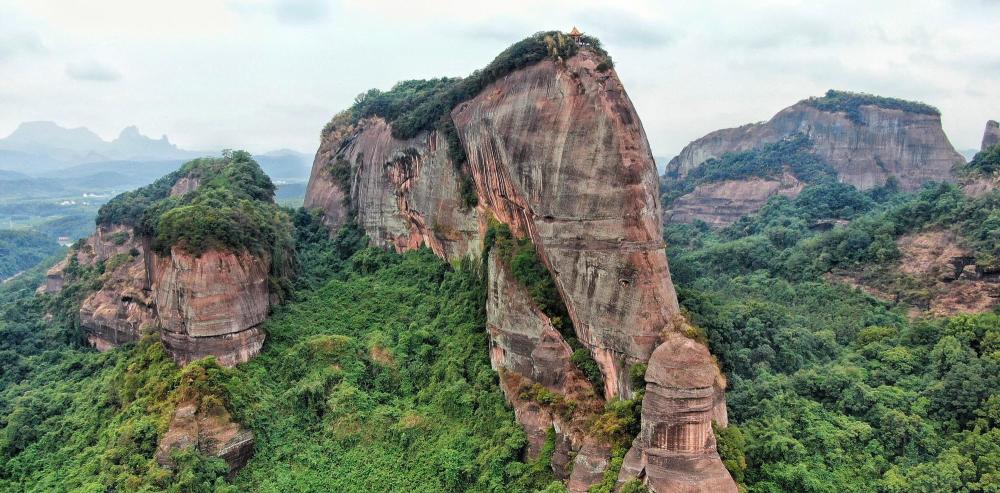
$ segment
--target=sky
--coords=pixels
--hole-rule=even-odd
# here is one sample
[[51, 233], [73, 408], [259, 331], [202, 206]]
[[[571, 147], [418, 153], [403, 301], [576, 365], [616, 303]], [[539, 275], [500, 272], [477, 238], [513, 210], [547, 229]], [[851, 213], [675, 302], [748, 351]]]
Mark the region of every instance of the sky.
[[285, 147], [313, 154], [324, 123], [369, 87], [388, 88], [399, 80], [464, 75], [482, 67], [507, 46], [537, 31], [578, 28], [601, 39], [616, 61], [616, 69], [639, 114], [655, 155], [671, 157], [689, 142], [713, 130], [763, 120], [799, 100], [835, 88], [922, 101], [940, 108], [946, 133], [957, 149], [978, 148], [986, 120], [1000, 118], [1000, 51], [995, 40], [1000, 29], [1000, 0], [873, 0], [646, 1], [533, 0], [477, 1], [377, 0], [0, 0], [0, 137], [11, 133], [21, 121], [50, 120], [69, 127], [86, 126], [108, 140], [129, 124], [156, 138], [163, 134], [185, 149], [245, 148], [255, 153]]

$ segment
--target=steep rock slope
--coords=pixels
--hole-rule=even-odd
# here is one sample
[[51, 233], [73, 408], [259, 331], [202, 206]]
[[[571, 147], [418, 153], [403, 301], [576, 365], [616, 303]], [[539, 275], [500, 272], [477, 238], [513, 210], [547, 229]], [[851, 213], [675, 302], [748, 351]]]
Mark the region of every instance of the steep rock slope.
[[[768, 121], [715, 131], [689, 144], [667, 165], [666, 180], [680, 180], [707, 161], [732, 153], [746, 151], [799, 134], [805, 135], [811, 142], [811, 152], [832, 166], [839, 180], [863, 190], [884, 184], [893, 177], [903, 190], [914, 190], [929, 181], [954, 181], [954, 167], [965, 161], [954, 149], [942, 131], [939, 111], [926, 105], [895, 99], [830, 90], [825, 97], [807, 99], [781, 111]], [[738, 202], [741, 198], [722, 190], [688, 197], [685, 209], [700, 208], [711, 210], [722, 194], [725, 201]], [[731, 222], [724, 211], [708, 217], [718, 222]], [[695, 215], [683, 213], [683, 209], [676, 219], [700, 218]], [[739, 210], [745, 213], [756, 211], [752, 204]], [[769, 186], [772, 195], [779, 192], [780, 188]]]
[[[375, 104], [391, 108], [371, 115], [360, 105], [338, 116], [329, 124], [317, 153], [305, 204], [322, 211], [331, 229], [354, 217], [375, 244], [403, 251], [425, 245], [448, 260], [480, 255], [493, 222], [505, 224], [519, 237], [529, 239], [556, 286], [578, 340], [599, 365], [606, 399], [633, 397], [630, 369], [647, 361], [666, 336], [675, 330], [680, 316], [661, 237], [655, 166], [640, 122], [606, 55], [592, 39], [579, 44], [564, 35], [546, 32], [513, 46], [481, 73], [495, 75], [484, 82], [480, 73], [455, 84], [465, 97], [430, 101], [451, 108], [434, 127], [411, 132], [396, 129], [413, 122], [391, 111], [397, 93], [452, 81], [403, 82], [389, 93], [371, 93]], [[488, 322], [492, 339], [491, 359], [501, 374], [504, 391], [532, 440], [529, 454], [539, 447], [542, 430], [556, 426], [558, 437], [553, 464], [559, 473], [571, 450], [577, 453], [569, 488], [580, 492], [599, 480], [607, 464], [608, 446], [588, 431], [572, 432], [574, 419], [524, 400], [520, 382], [536, 383], [574, 402], [588, 402], [576, 369], [567, 360], [570, 348], [549, 319], [514, 289], [495, 258], [489, 258]], [[668, 463], [660, 469], [633, 472], [659, 491], [736, 491], [730, 478], [720, 490], [714, 475], [672, 474]], [[675, 416], [653, 410], [676, 396], [651, 401], [643, 426], [654, 426]], [[690, 451], [722, 467], [710, 439], [704, 437]], [[692, 354], [715, 376], [719, 373], [706, 350]], [[535, 47], [544, 54], [525, 64], [509, 61]], [[652, 444], [637, 440], [633, 454], [643, 457]], [[711, 414], [696, 417], [703, 430], [710, 426]], [[468, 91], [463, 84], [470, 80], [481, 84]], [[408, 106], [422, 108], [419, 95]]]
[[987, 122], [982, 141], [981, 150], [984, 151], [991, 147], [1000, 143], [1000, 123], [994, 120], [991, 120]]
[[[286, 250], [275, 230], [243, 231], [244, 235], [261, 235], [270, 245], [263, 249], [234, 245], [232, 239], [239, 234], [228, 227], [224, 211], [218, 215], [199, 209], [199, 196], [195, 193], [203, 179], [215, 179], [218, 189], [227, 189], [245, 178], [265, 176], [246, 154], [237, 153], [220, 160], [197, 160], [146, 188], [120, 196], [103, 208], [96, 233], [74, 248], [67, 259], [48, 272], [46, 283], [40, 291], [54, 292], [62, 288], [65, 269], [77, 266], [104, 266], [98, 289], [81, 301], [80, 320], [90, 344], [103, 351], [138, 339], [147, 331], [159, 330], [165, 347], [176, 362], [182, 365], [205, 356], [215, 356], [221, 365], [231, 366], [248, 360], [260, 350], [265, 336], [259, 326], [281, 294], [274, 291], [275, 274], [285, 275], [285, 265], [278, 265], [272, 260], [274, 248]], [[261, 202], [259, 211], [243, 201], [235, 213], [246, 226], [262, 218], [255, 213], [275, 207], [269, 202]], [[283, 221], [281, 213], [269, 219]], [[274, 189], [268, 180], [264, 189]], [[163, 238], [169, 229], [171, 238]], [[214, 204], [208, 207], [223, 210]]]
[[1000, 187], [1000, 122], [989, 120], [986, 125], [980, 152], [966, 165], [962, 183], [962, 187], [966, 194], [972, 197], [980, 197]]

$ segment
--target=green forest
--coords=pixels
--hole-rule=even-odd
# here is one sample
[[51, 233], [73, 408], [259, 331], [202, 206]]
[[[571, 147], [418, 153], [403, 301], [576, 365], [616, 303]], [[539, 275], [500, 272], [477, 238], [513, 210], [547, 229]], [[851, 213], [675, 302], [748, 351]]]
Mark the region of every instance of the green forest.
[[[1000, 482], [1000, 322], [997, 313], [965, 314], [942, 319], [909, 317], [906, 299], [893, 303], [877, 300], [857, 289], [824, 279], [830, 269], [894, 264], [900, 256], [894, 240], [902, 233], [952, 228], [974, 249], [978, 262], [992, 266], [1000, 249], [1000, 192], [969, 200], [953, 185], [930, 186], [917, 193], [859, 192], [847, 186], [821, 185], [808, 188], [794, 200], [777, 196], [757, 215], [715, 232], [703, 224], [668, 226], [665, 233], [673, 278], [688, 319], [707, 333], [709, 343], [729, 381], [727, 396], [732, 427], [720, 432], [720, 451], [735, 478], [751, 492], [994, 492]], [[849, 225], [818, 233], [809, 227], [824, 216], [851, 219]]]
[[47, 257], [57, 252], [61, 248], [52, 237], [37, 231], [0, 229], [0, 280], [10, 277], [37, 264]]

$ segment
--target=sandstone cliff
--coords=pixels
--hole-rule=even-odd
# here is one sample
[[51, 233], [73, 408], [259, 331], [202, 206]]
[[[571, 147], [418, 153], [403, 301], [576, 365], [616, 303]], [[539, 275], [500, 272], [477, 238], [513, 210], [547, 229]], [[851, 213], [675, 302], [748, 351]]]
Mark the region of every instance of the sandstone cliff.
[[[215, 356], [221, 365], [230, 366], [247, 361], [260, 351], [265, 335], [260, 326], [278, 298], [271, 290], [272, 259], [270, 255], [214, 246], [194, 254], [178, 244], [164, 251], [152, 247], [153, 233], [140, 234], [137, 228], [127, 224], [100, 224], [94, 235], [88, 238], [63, 261], [48, 272], [46, 284], [39, 289], [44, 292], [58, 292], [64, 283], [65, 272], [71, 261], [80, 266], [93, 266], [103, 262], [104, 272], [98, 280], [100, 287], [83, 300], [79, 313], [90, 344], [102, 351], [139, 339], [144, 332], [159, 331], [162, 342], [173, 359], [182, 365], [206, 356]], [[179, 198], [197, 190], [206, 166], [194, 166], [187, 170], [165, 178], [167, 182], [160, 187], [166, 196]]]
[[858, 115], [854, 119], [846, 112], [820, 108], [807, 99], [781, 111], [768, 121], [715, 131], [689, 144], [668, 164], [667, 175], [680, 178], [707, 160], [727, 153], [747, 150], [798, 133], [806, 134], [813, 142], [813, 152], [823, 158], [837, 171], [839, 180], [863, 190], [882, 185], [890, 177], [895, 177], [903, 190], [915, 190], [928, 181], [950, 181], [954, 179], [953, 167], [964, 162], [962, 156], [956, 152], [942, 130], [940, 116], [931, 112], [919, 112], [871, 104], [862, 104], [856, 108]]
[[188, 448], [194, 448], [204, 454], [222, 458], [227, 462], [232, 473], [243, 467], [253, 454], [254, 436], [252, 432], [231, 421], [229, 413], [221, 406], [208, 407], [195, 402], [186, 401], [178, 405], [172, 417], [168, 430], [160, 440], [156, 453], [156, 459], [159, 464], [166, 467], [174, 467], [171, 452]]
[[[585, 399], [587, 385], [569, 360], [570, 348], [548, 319], [512, 284], [495, 258], [489, 258], [488, 324], [492, 341], [491, 360], [501, 375], [502, 387], [530, 438], [529, 454], [536, 452], [545, 431], [554, 427], [557, 435], [554, 469], [563, 476], [570, 451], [577, 453], [568, 483], [570, 491], [582, 491], [599, 480], [608, 463], [608, 445], [584, 429], [573, 431], [577, 419], [523, 398], [536, 385], [575, 402], [633, 397], [629, 372], [633, 366], [650, 362], [649, 375], [660, 371], [650, 356], [675, 327], [679, 312], [661, 237], [655, 165], [640, 122], [618, 78], [599, 50], [584, 46], [570, 57], [550, 56], [497, 78], [454, 106], [444, 118], [455, 127], [453, 136], [438, 130], [422, 130], [410, 138], [395, 138], [392, 123], [378, 115], [354, 119], [344, 113], [332, 122], [317, 153], [306, 197], [306, 207], [321, 209], [331, 229], [354, 216], [375, 244], [403, 251], [425, 245], [447, 260], [482, 255], [483, 239], [493, 220], [508, 225], [516, 236], [529, 238], [553, 279], [579, 341], [590, 352], [604, 376], [604, 394]], [[657, 491], [736, 491], [732, 479], [672, 472], [667, 463], [661, 470], [634, 471]], [[658, 422], [675, 417], [656, 408], [683, 404], [673, 395], [644, 404], [643, 417]], [[690, 449], [721, 468], [721, 463], [711, 443], [705, 442]], [[689, 355], [713, 375], [719, 375], [707, 350]], [[633, 454], [641, 457], [654, 448], [650, 442], [636, 441]], [[712, 414], [700, 414], [690, 420], [710, 429]], [[451, 145], [459, 145], [466, 160], [456, 163]], [[549, 36], [549, 48], [569, 41], [566, 37]], [[472, 186], [476, 201], [473, 207], [462, 192]]]
[[990, 120], [986, 124], [980, 152], [965, 166], [966, 173], [962, 178], [962, 189], [969, 196], [975, 198], [984, 195], [1000, 188], [1000, 173], [997, 172], [1000, 167], [997, 163], [1000, 146], [1000, 123]]
[[[914, 190], [929, 181], [954, 181], [956, 168], [965, 161], [954, 149], [943, 132], [938, 111], [922, 104], [861, 94], [832, 91], [822, 98], [809, 98], [781, 111], [768, 121], [715, 131], [691, 143], [669, 162], [664, 179], [667, 186], [681, 180], [706, 163], [729, 154], [755, 150], [802, 134], [810, 140], [808, 152], [829, 165], [840, 181], [864, 189], [883, 185], [892, 177], [903, 190]], [[773, 195], [794, 197], [804, 186], [787, 173], [781, 178], [760, 178], [718, 181], [700, 184], [696, 189], [674, 200], [668, 207], [663, 219], [667, 222], [688, 222], [698, 219], [713, 225], [728, 225], [742, 216], [756, 212]]]

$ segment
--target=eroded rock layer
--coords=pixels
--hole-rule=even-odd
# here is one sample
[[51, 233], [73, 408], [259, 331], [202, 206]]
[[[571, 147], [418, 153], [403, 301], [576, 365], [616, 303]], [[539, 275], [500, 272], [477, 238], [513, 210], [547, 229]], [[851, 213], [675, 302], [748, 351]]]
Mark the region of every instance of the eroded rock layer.
[[647, 387], [642, 409], [642, 428], [623, 464], [620, 474], [621, 483], [633, 477], [643, 477], [652, 490], [659, 492], [703, 492], [735, 493], [737, 489], [728, 472], [718, 459], [712, 422], [725, 427], [728, 422], [724, 398], [724, 382], [704, 345], [675, 333], [670, 335], [656, 350], [649, 361], [649, 370], [646, 374]]
[[[449, 159], [443, 138], [435, 132], [424, 132], [409, 140], [393, 138], [391, 125], [378, 117], [351, 123], [341, 116], [334, 120], [317, 153], [305, 201], [307, 207], [322, 210], [327, 226], [338, 227], [353, 213], [374, 244], [402, 251], [425, 245], [447, 260], [481, 255], [485, 233], [493, 220], [509, 225], [516, 237], [529, 237], [554, 280], [580, 342], [589, 350], [604, 374], [604, 398], [631, 398], [630, 366], [646, 362], [680, 316], [662, 241], [656, 170], [641, 124], [614, 70], [596, 70], [602, 59], [586, 47], [567, 60], [549, 58], [504, 76], [452, 110], [450, 116], [468, 161], [458, 166]], [[567, 416], [527, 398], [538, 385], [558, 395], [579, 395], [579, 370], [569, 361], [570, 347], [528, 297], [520, 294], [495, 259], [490, 259], [488, 314], [493, 366], [499, 370], [504, 391], [529, 437], [529, 454], [537, 453], [551, 429], [556, 431], [554, 469], [564, 475], [571, 453], [576, 453], [567, 487], [580, 492], [600, 479], [608, 463], [609, 447], [589, 434], [576, 414]], [[466, 207], [462, 195], [463, 180], [471, 179], [479, 204], [474, 208]], [[701, 455], [725, 472], [713, 447]], [[691, 356], [712, 363], [707, 348]], [[592, 396], [594, 408], [600, 407], [601, 396]], [[722, 392], [716, 396], [724, 409]]]
[[891, 177], [895, 177], [903, 190], [915, 190], [928, 181], [954, 181], [953, 167], [965, 160], [955, 150], [942, 130], [940, 116], [867, 105], [860, 106], [860, 121], [852, 121], [845, 113], [820, 110], [804, 101], [781, 111], [767, 122], [715, 131], [689, 144], [667, 166], [667, 176], [682, 177], [707, 160], [731, 152], [746, 151], [797, 133], [804, 133], [814, 142], [813, 152], [824, 159], [837, 171], [840, 181], [865, 189], [882, 185]]
[[689, 223], [699, 219], [713, 226], [721, 226], [733, 223], [741, 217], [758, 211], [771, 196], [778, 195], [794, 199], [806, 185], [787, 172], [777, 179], [752, 178], [744, 180], [727, 180], [699, 185], [690, 193], [675, 199], [664, 212], [664, 223]]
[[225, 459], [232, 473], [243, 467], [253, 454], [255, 440], [252, 432], [233, 422], [227, 410], [220, 406], [205, 409], [196, 402], [182, 402], [177, 407], [173, 415], [167, 431], [161, 439], [156, 452], [156, 459], [159, 464], [166, 467], [174, 467], [171, 454], [175, 451], [187, 448], [196, 448], [200, 453]]
[[[603, 402], [580, 370], [571, 362], [572, 350], [545, 314], [538, 309], [524, 287], [511, 275], [507, 266], [492, 253], [488, 260], [487, 328], [490, 335], [490, 358], [493, 368], [502, 374], [501, 387], [528, 437], [528, 458], [537, 457], [550, 433], [554, 435], [553, 469], [560, 478], [569, 479], [569, 491], [582, 492], [602, 479], [602, 474], [609, 461], [610, 447], [593, 437], [589, 431], [590, 418], [601, 411]], [[572, 411], [531, 400], [539, 393], [531, 388], [535, 383], [573, 403]]]
[[182, 365], [205, 356], [214, 355], [220, 364], [230, 366], [246, 361], [258, 353], [263, 343], [264, 335], [259, 326], [265, 320], [270, 308], [268, 281], [270, 260], [244, 252], [240, 254], [226, 251], [211, 250], [195, 257], [175, 247], [168, 257], [156, 257], [153, 273], [153, 287], [162, 339], [167, 350]]
[[[174, 360], [182, 365], [206, 356], [215, 356], [221, 365], [232, 366], [247, 361], [259, 352], [266, 335], [260, 328], [275, 300], [269, 291], [270, 257], [213, 249], [196, 256], [175, 247], [165, 256], [151, 251], [148, 238], [137, 237], [132, 228], [125, 225], [101, 226], [63, 261], [50, 269], [39, 291], [53, 293], [62, 289], [66, 269], [72, 261], [82, 266], [91, 266], [104, 261], [105, 272], [100, 279], [101, 287], [82, 302], [79, 315], [91, 346], [103, 351], [138, 340], [145, 331], [159, 330], [165, 347]], [[188, 193], [198, 186], [198, 179], [183, 177], [173, 186], [172, 195]]]

